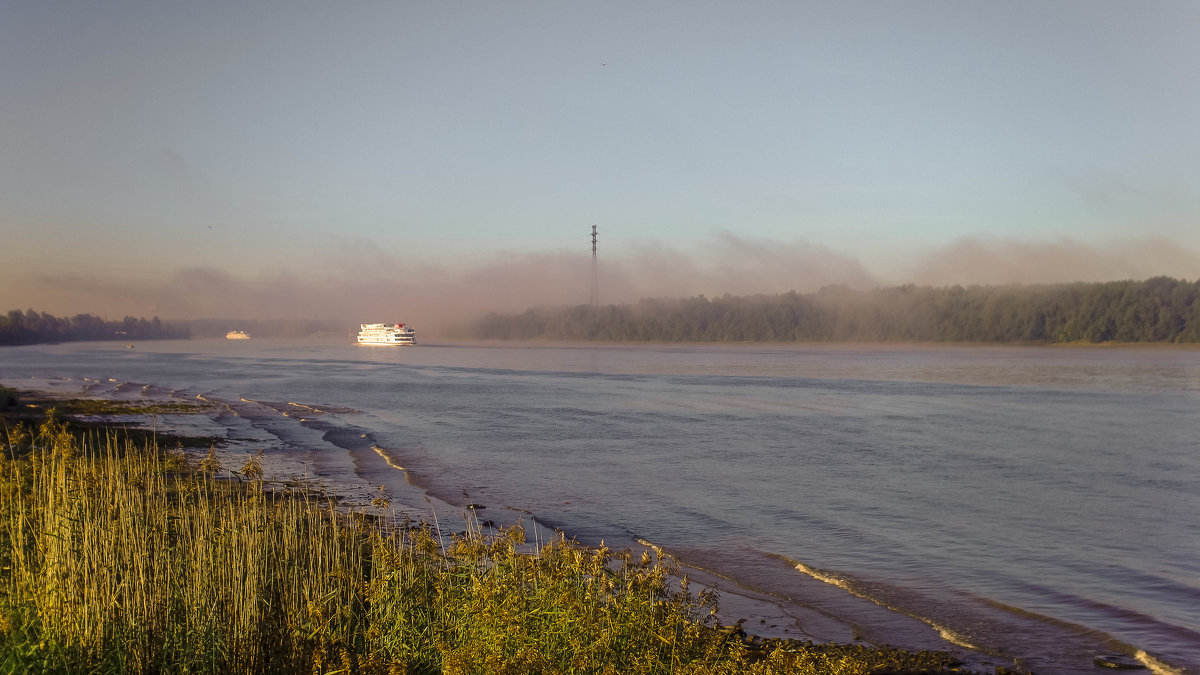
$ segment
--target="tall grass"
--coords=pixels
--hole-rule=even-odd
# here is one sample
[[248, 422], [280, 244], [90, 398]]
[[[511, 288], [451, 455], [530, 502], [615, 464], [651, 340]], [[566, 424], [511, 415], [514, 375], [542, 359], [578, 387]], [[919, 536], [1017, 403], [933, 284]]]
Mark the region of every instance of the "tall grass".
[[753, 650], [737, 634], [715, 626], [715, 593], [691, 593], [669, 560], [587, 548], [560, 538], [529, 555], [520, 528], [482, 537], [476, 527], [446, 541], [426, 525], [397, 524], [338, 509], [309, 490], [273, 491], [262, 479], [261, 467], [252, 459], [231, 481], [210, 458], [193, 467], [183, 456], [108, 435], [77, 438], [52, 417], [38, 429], [7, 429], [0, 473], [0, 672], [174, 673], [603, 673], [866, 672], [881, 665], [896, 668], [912, 655], [850, 647], [827, 648], [784, 643]]

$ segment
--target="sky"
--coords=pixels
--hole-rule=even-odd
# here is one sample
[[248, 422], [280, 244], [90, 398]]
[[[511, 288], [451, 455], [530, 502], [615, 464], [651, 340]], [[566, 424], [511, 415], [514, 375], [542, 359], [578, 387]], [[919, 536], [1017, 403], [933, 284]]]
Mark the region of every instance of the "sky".
[[659, 297], [816, 291], [826, 285], [1056, 283], [1170, 276], [1194, 281], [1200, 262], [1200, 6], [1189, 0], [810, 2], [542, 1], [234, 2], [0, 0], [0, 310], [31, 308], [60, 315], [397, 320], [436, 327], [475, 313], [588, 302], [592, 269], [591, 226], [597, 226], [601, 303]]

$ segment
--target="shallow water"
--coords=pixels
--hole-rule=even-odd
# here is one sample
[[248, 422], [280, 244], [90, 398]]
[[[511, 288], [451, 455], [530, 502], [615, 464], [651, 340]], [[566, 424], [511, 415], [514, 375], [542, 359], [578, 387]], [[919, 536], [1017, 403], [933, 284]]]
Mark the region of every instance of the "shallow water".
[[[1200, 350], [1170, 348], [1110, 348], [826, 346], [635, 346], [456, 344], [371, 348], [327, 340], [140, 342], [135, 349], [96, 343], [7, 348], [0, 352], [0, 382], [13, 387], [40, 381], [67, 393], [139, 383], [230, 402], [257, 401], [321, 422], [296, 431], [282, 419], [242, 417], [248, 443], [260, 432], [285, 441], [280, 450], [319, 478], [357, 474], [368, 485], [397, 470], [380, 463], [373, 444], [418, 487], [399, 499], [428, 494], [450, 504], [481, 503], [496, 513], [527, 513], [588, 543], [650, 541], [694, 564], [780, 600], [784, 634], [826, 636], [821, 617], [838, 616], [862, 638], [936, 647], [942, 636], [1039, 672], [1091, 672], [1093, 653], [1136, 653], [1160, 670], [1200, 670], [1200, 374]], [[918, 621], [880, 617], [880, 605], [896, 610]], [[310, 451], [323, 439], [345, 450]]]

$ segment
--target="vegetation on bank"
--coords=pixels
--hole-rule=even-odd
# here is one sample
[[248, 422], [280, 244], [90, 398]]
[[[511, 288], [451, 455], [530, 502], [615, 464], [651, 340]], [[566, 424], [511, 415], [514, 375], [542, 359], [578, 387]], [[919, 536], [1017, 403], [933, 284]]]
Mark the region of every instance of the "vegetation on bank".
[[0, 317], [0, 345], [11, 345], [74, 341], [117, 340], [182, 339], [193, 337], [223, 337], [231, 330], [243, 330], [253, 337], [302, 337], [317, 334], [349, 334], [356, 330], [355, 326], [344, 321], [305, 319], [195, 319], [164, 322], [157, 317], [149, 320], [127, 316], [120, 321], [108, 321], [89, 314], [78, 314], [72, 317], [56, 317], [47, 313], [29, 309], [25, 311], [13, 310]]
[[479, 339], [521, 339], [692, 342], [754, 341], [775, 342], [844, 341], [1043, 343], [1105, 342], [1200, 343], [1200, 284], [1161, 277], [1140, 281], [1017, 286], [927, 287], [904, 286], [862, 291], [830, 286], [812, 294], [789, 293], [746, 297], [647, 299], [635, 304], [534, 309], [511, 315], [490, 314], [463, 330], [463, 336]]
[[0, 345], [12, 345], [67, 341], [169, 339], [190, 337], [186, 327], [161, 321], [157, 316], [150, 320], [128, 316], [119, 321], [108, 321], [90, 314], [80, 314], [67, 318], [56, 317], [44, 312], [39, 313], [32, 309], [23, 312], [15, 309], [0, 317]]
[[[945, 654], [754, 639], [716, 623], [716, 593], [692, 593], [668, 558], [589, 548], [561, 539], [529, 552], [518, 528], [484, 536], [470, 519], [465, 533], [443, 538], [433, 528], [343, 511], [302, 487], [282, 493], [264, 481], [256, 458], [236, 472], [222, 473], [211, 454], [198, 464], [152, 444], [138, 445], [113, 433], [76, 435], [52, 414], [38, 427], [5, 425], [0, 470], [0, 672], [259, 673], [843, 673], [952, 671], [956, 663]], [[374, 506], [387, 509], [383, 495]]]

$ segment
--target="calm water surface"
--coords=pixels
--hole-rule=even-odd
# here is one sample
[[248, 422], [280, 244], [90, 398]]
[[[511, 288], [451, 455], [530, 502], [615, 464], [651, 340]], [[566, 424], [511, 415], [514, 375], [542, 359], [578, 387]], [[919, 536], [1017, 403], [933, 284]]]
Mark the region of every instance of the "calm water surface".
[[[822, 637], [822, 617], [837, 616], [868, 640], [907, 630], [874, 615], [883, 606], [933, 634], [1041, 672], [1092, 672], [1091, 654], [1129, 652], [1161, 671], [1200, 672], [1200, 351], [1174, 348], [625, 346], [434, 344], [413, 348], [361, 347], [330, 340], [147, 341], [130, 350], [115, 344], [68, 344], [0, 350], [0, 382], [27, 387], [33, 378], [70, 393], [129, 381], [222, 400], [288, 401], [352, 412], [326, 415], [324, 424], [360, 428], [421, 490], [450, 504], [478, 503], [500, 512], [529, 514], [586, 542], [623, 546], [639, 540], [662, 546], [688, 562], [779, 600], [798, 634]], [[357, 473], [370, 482], [397, 470], [333, 450], [305, 467], [318, 475]]]

